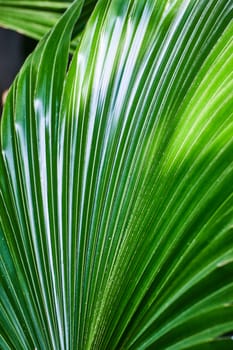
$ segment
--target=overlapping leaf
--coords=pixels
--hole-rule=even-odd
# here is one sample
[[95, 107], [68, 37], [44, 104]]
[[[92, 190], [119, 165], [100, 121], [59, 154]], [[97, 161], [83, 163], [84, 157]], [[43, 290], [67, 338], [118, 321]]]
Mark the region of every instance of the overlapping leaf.
[[56, 27], [26, 63], [10, 92], [5, 108], [1, 128], [0, 190], [1, 278], [0, 306], [1, 348], [6, 349], [138, 349], [232, 349], [232, 341], [228, 335], [233, 328], [232, 298], [233, 294], [233, 230], [233, 78], [232, 5], [230, 0], [169, 1], [135, 0], [102, 0], [98, 4], [88, 24], [70, 67], [66, 74], [70, 37], [74, 23], [81, 9], [78, 2], [74, 3]]
[[[62, 14], [70, 5], [73, 0], [56, 1], [38, 0], [0, 0], [0, 26], [10, 29], [16, 30], [23, 34], [24, 34], [35, 39], [40, 39], [55, 25]], [[78, 0], [81, 7], [83, 4], [83, 9], [80, 18], [75, 27], [74, 36], [74, 46], [76, 46], [78, 38], [95, 6], [98, 0]]]

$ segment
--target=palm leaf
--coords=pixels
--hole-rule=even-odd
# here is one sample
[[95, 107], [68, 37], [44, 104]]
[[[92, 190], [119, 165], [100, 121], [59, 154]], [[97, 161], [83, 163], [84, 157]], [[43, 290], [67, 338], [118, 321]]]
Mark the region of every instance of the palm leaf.
[[233, 326], [233, 247], [232, 243], [233, 207], [233, 78], [232, 5], [230, 0], [161, 1], [143, 0], [100, 0], [87, 25], [67, 73], [67, 62], [72, 30], [81, 9], [78, 1], [74, 3], [25, 64], [9, 93], [1, 122], [0, 194], [1, 276], [0, 307], [1, 349], [189, 349], [232, 349], [231, 333]]
[[[57, 22], [65, 10], [69, 7], [73, 0], [55, 1], [39, 0], [0, 0], [0, 26], [18, 31], [23, 34], [38, 40], [42, 38]], [[80, 33], [83, 29], [97, 1], [98, 0], [79, 0], [80, 6], [84, 6], [80, 17], [75, 27], [73, 45], [76, 46]]]

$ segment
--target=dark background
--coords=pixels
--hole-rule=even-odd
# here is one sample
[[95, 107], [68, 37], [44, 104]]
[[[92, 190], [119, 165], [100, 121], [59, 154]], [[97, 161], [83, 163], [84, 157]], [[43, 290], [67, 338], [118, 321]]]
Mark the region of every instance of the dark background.
[[2, 96], [3, 92], [9, 88], [19, 70], [28, 54], [32, 51], [36, 44], [37, 43], [33, 40], [25, 37], [13, 31], [8, 30], [4, 29], [0, 29], [0, 116], [2, 111]]

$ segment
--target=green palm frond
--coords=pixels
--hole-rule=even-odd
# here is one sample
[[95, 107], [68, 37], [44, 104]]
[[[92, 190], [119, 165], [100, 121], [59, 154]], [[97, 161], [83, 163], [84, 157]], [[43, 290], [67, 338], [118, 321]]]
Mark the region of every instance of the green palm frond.
[[233, 310], [233, 41], [232, 0], [226, 0], [128, 0], [100, 0], [86, 26], [69, 68], [67, 62], [73, 28], [81, 12], [79, 1], [75, 1], [26, 62], [9, 92], [1, 123], [0, 184], [0, 247], [1, 251], [0, 274], [1, 278], [0, 301], [0, 349], [70, 349], [77, 350], [152, 349], [181, 350], [232, 349]]

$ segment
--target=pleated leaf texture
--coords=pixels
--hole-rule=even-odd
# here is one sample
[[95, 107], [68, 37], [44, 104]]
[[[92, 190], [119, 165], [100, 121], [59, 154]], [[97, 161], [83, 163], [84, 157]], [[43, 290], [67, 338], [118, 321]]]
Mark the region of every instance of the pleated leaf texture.
[[42, 41], [24, 65], [9, 93], [1, 122], [0, 183], [0, 279], [0, 349], [5, 350], [14, 349], [69, 350], [160, 349], [178, 350], [232, 349], [233, 311], [233, 42], [232, 0], [111, 0], [100, 0], [90, 18], [70, 64], [68, 64], [69, 47], [73, 28], [81, 12], [80, 2], [75, 0], [55, 27]]

